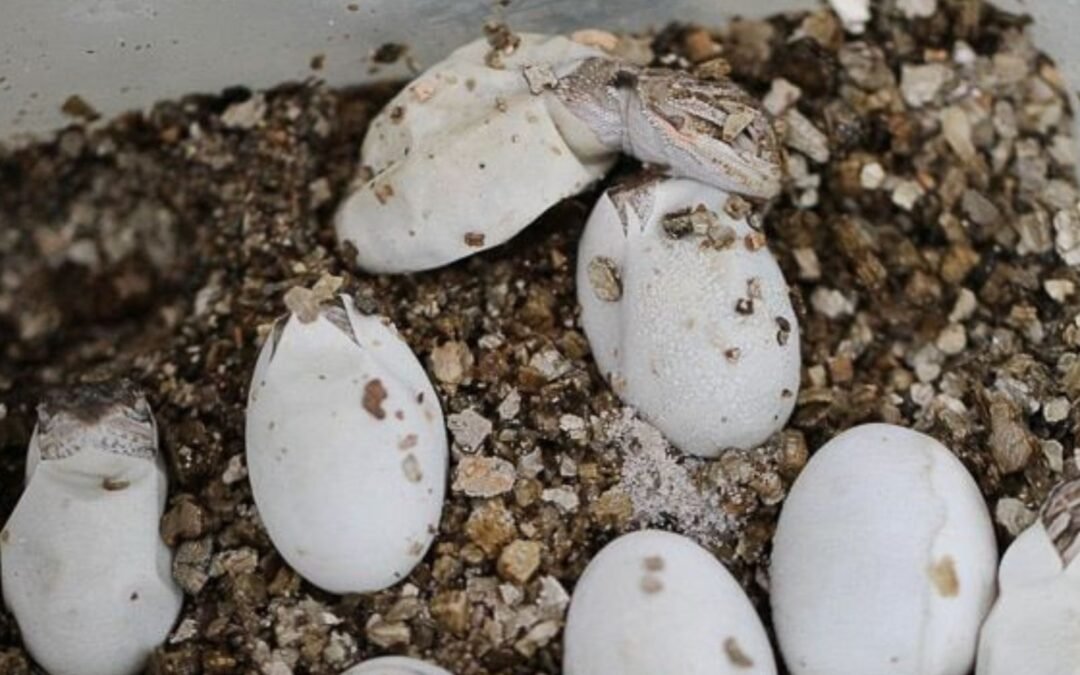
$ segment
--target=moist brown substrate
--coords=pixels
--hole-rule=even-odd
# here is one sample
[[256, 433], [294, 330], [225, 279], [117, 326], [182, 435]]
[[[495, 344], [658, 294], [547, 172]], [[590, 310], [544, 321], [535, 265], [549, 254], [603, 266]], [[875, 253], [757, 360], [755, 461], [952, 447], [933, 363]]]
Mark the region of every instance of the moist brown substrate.
[[[395, 91], [394, 85], [343, 91], [312, 83], [273, 89], [253, 127], [226, 128], [222, 112], [251, 95], [241, 90], [163, 103], [88, 131], [73, 126], [49, 142], [0, 153], [0, 517], [7, 517], [18, 498], [35, 405], [51, 387], [124, 375], [143, 386], [156, 412], [173, 481], [163, 535], [184, 563], [176, 569], [187, 590], [181, 624], [150, 665], [154, 673], [336, 673], [362, 657], [403, 652], [437, 661], [459, 675], [560, 673], [560, 637], [541, 623], [560, 625], [565, 603], [550, 598], [553, 580], [570, 591], [588, 560], [615, 535], [647, 524], [692, 532], [733, 571], [767, 619], [767, 549], [783, 496], [811, 450], [851, 425], [882, 420], [923, 429], [951, 447], [973, 473], [996, 517], [1003, 547], [1061, 477], [1074, 475], [1080, 382], [1077, 272], [1062, 261], [1070, 242], [1060, 234], [1077, 210], [1068, 149], [1069, 118], [1054, 69], [1026, 42], [1022, 21], [967, 0], [958, 0], [928, 20], [879, 13], [858, 48], [825, 11], [706, 29], [672, 25], [653, 40], [658, 62], [682, 68], [720, 53], [737, 80], [759, 96], [780, 76], [802, 89], [797, 108], [825, 135], [831, 158], [823, 164], [794, 159], [796, 182], [766, 215], [766, 234], [796, 295], [802, 329], [803, 389], [788, 431], [764, 447], [705, 462], [675, 460], [656, 469], [658, 485], [683, 470], [721, 514], [690, 525], [683, 509], [646, 508], [639, 465], [631, 482], [623, 461], [644, 443], [616, 430], [623, 409], [595, 368], [577, 318], [574, 278], [576, 244], [596, 191], [565, 201], [508, 244], [435, 272], [374, 277], [356, 273], [336, 244], [329, 218], [350, 184], [366, 124]], [[474, 454], [506, 459], [517, 468], [512, 490], [492, 499], [450, 490], [436, 545], [404, 585], [371, 595], [339, 597], [319, 592], [284, 566], [255, 516], [242, 462], [245, 391], [259, 346], [290, 287], [310, 286], [325, 274], [340, 275], [361, 308], [390, 316], [430, 371], [448, 417], [471, 409], [494, 425]], [[942, 63], [945, 82], [921, 106], [905, 102], [900, 85], [904, 65]], [[26, 673], [29, 666], [13, 617], [0, 611], [0, 673]], [[497, 563], [503, 549], [517, 539], [539, 542], [539, 569]], [[955, 105], [970, 122], [943, 133], [943, 110]], [[959, 39], [978, 55], [974, 65], [961, 68], [952, 57]], [[456, 419], [471, 434], [478, 422], [472, 413]], [[615, 175], [637, 170], [628, 160]]]

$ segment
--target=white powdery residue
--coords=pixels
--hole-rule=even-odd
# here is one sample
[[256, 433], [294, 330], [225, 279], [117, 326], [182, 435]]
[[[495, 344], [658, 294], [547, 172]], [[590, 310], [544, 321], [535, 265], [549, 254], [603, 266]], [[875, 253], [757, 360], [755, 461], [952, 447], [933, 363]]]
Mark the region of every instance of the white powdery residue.
[[623, 460], [620, 486], [633, 505], [635, 523], [644, 526], [664, 525], [674, 523], [680, 532], [706, 546], [718, 542], [735, 525], [725, 514], [720, 502], [721, 495], [717, 490], [699, 489], [693, 478], [695, 471], [706, 464], [707, 460], [685, 456], [667, 442], [657, 429], [637, 417], [632, 408], [624, 408], [621, 414], [608, 420], [606, 432], [609, 438], [616, 446]]

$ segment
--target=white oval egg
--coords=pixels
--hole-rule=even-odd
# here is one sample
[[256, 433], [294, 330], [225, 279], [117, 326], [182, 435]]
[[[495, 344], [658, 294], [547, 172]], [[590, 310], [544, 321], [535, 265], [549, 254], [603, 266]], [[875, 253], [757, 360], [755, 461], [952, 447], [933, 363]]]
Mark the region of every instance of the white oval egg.
[[[593, 209], [582, 238], [577, 261], [577, 295], [582, 308], [581, 320], [599, 368], [618, 394], [683, 451], [700, 456], [715, 456], [728, 447], [747, 448], [759, 444], [784, 426], [794, 407], [800, 380], [799, 330], [786, 282], [763, 237], [744, 220], [726, 214], [729, 194], [693, 180], [660, 178], [608, 190]], [[680, 227], [697, 229], [675, 237], [672, 216], [696, 209]]]
[[781, 652], [792, 675], [966, 675], [972, 666], [978, 631], [994, 597], [997, 552], [991, 518], [975, 482], [958, 459], [935, 439], [915, 431], [887, 424], [868, 424], [843, 432], [816, 452], [796, 481], [783, 507], [775, 536], [770, 573], [773, 619]]
[[5, 603], [15, 616], [28, 652], [51, 675], [131, 675], [142, 672], [151, 651], [164, 641], [180, 613], [183, 595], [171, 576], [171, 553], [159, 536], [159, 523], [166, 502], [167, 480], [152, 413], [144, 398], [129, 384], [84, 385], [66, 391], [39, 407], [39, 420], [28, 450], [26, 488], [0, 535], [0, 559]]
[[415, 659], [404, 657], [382, 657], [366, 661], [345, 671], [342, 675], [450, 675], [448, 672], [436, 666]]
[[246, 424], [246, 454], [255, 503], [275, 547], [297, 572], [319, 587], [335, 593], [366, 592], [385, 588], [403, 579], [424, 556], [438, 528], [444, 493], [448, 454], [443, 417], [437, 397], [420, 363], [392, 326], [379, 317], [360, 315], [347, 297], [325, 307], [308, 323], [295, 314], [278, 324], [261, 351], [251, 383]]
[[565, 630], [563, 667], [565, 675], [736, 675], [775, 674], [776, 669], [769, 641], [755, 610], [739, 584], [712, 555], [684, 536], [658, 531], [642, 531], [622, 536], [605, 547], [588, 565], [573, 593]]
[[1003, 556], [998, 577], [1000, 594], [981, 630], [977, 662], [977, 675], [1012, 675], [1016, 673], [1037, 673], [1041, 675], [1076, 675], [1080, 670], [1080, 565], [1076, 561], [1080, 545], [1080, 482], [1075, 480], [1058, 486], [1047, 499], [1039, 520], [1018, 536]]
[[617, 157], [617, 148], [608, 148], [551, 97], [541, 96], [545, 72], [552, 86], [555, 70], [603, 52], [564, 38], [521, 33], [521, 42], [513, 53], [503, 56], [501, 69], [487, 64], [491, 47], [484, 38], [460, 48], [405, 87], [372, 122], [363, 143], [361, 159], [376, 175], [347, 198], [336, 215], [335, 225], [339, 239], [355, 245], [359, 267], [371, 272], [410, 272], [438, 267], [507, 241], [558, 201], [582, 191], [605, 174]]

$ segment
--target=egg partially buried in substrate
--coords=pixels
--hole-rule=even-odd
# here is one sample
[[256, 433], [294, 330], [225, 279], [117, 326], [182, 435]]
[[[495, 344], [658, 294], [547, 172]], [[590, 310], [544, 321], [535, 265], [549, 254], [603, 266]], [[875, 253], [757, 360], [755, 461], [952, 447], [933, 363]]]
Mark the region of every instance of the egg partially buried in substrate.
[[799, 330], [786, 283], [762, 236], [741, 213], [750, 206], [742, 199], [694, 180], [647, 177], [609, 190], [602, 195], [589, 218], [580, 244], [576, 280], [582, 323], [599, 368], [620, 397], [635, 408], [681, 450], [700, 456], [715, 456], [728, 447], [748, 448], [763, 442], [784, 426], [794, 407], [800, 380]]
[[539, 95], [555, 84], [556, 73], [603, 52], [558, 35], [519, 34], [516, 47], [493, 64], [489, 58], [493, 47], [483, 38], [461, 47], [410, 83], [374, 119], [365, 137], [361, 157], [375, 176], [359, 186], [342, 204], [334, 220], [338, 239], [355, 245], [358, 266], [369, 272], [400, 273], [432, 269], [506, 242], [565, 197], [576, 195], [604, 176], [617, 157], [617, 149], [602, 144], [590, 129], [554, 98]]
[[444, 495], [448, 451], [442, 412], [431, 383], [414, 354], [385, 319], [359, 314], [350, 299], [343, 297], [308, 316], [293, 314], [279, 322], [262, 348], [250, 386], [246, 428], [246, 453], [254, 499], [271, 540], [288, 563], [308, 581], [335, 593], [368, 592], [385, 588], [403, 579], [424, 555], [437, 531]]
[[959, 460], [936, 440], [919, 432], [888, 424], [868, 424], [845, 431], [816, 452], [796, 481], [782, 509], [775, 536], [770, 572], [773, 619], [781, 652], [792, 675], [967, 675], [972, 667], [979, 628], [994, 598], [997, 551], [992, 523], [980, 490]]
[[167, 485], [164, 463], [158, 451], [157, 429], [147, 401], [133, 385], [123, 381], [71, 387], [50, 397], [38, 407], [38, 421], [27, 452], [27, 486], [0, 536], [4, 599], [17, 621], [26, 647], [35, 660], [51, 675], [133, 675], [142, 671], [151, 652], [164, 641], [180, 613], [183, 595], [171, 575], [171, 554], [159, 535], [159, 523], [165, 505]]
[[383, 657], [366, 661], [346, 671], [343, 675], [450, 675], [446, 670], [422, 661], [406, 657]]
[[656, 675], [660, 674], [699, 675], [773, 675], [776, 669], [769, 641], [755, 610], [739, 584], [713, 556], [686, 537], [661, 531], [642, 531], [622, 536], [605, 547], [588, 565], [573, 593], [565, 630], [563, 667], [565, 675]]

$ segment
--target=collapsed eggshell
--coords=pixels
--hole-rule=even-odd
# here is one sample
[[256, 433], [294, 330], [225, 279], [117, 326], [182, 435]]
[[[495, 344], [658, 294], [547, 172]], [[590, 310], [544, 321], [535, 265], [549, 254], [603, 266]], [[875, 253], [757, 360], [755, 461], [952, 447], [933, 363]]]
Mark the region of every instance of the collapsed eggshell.
[[361, 156], [376, 176], [349, 196], [337, 213], [335, 225], [339, 239], [355, 245], [359, 267], [372, 272], [410, 272], [438, 267], [507, 241], [558, 201], [578, 193], [606, 174], [618, 152], [601, 145], [582, 123], [546, 97], [538, 95], [543, 72], [553, 81], [556, 70], [603, 52], [562, 37], [523, 34], [515, 52], [502, 57], [503, 68], [490, 67], [484, 60], [492, 48], [483, 38], [461, 48], [404, 88], [373, 121], [364, 141]]
[[381, 318], [360, 315], [347, 297], [307, 318], [294, 314], [278, 324], [261, 351], [250, 386], [246, 425], [246, 454], [254, 499], [271, 540], [288, 563], [307, 580], [333, 593], [364, 592], [383, 589], [403, 579], [423, 557], [437, 530], [443, 501], [448, 452], [442, 412], [432, 386], [417, 359], [395, 330]]
[[[734, 218], [724, 211], [731, 197], [725, 192], [689, 179], [650, 179], [646, 182], [607, 190], [589, 217], [580, 246], [577, 265], [577, 295], [582, 308], [581, 320], [599, 368], [621, 398], [633, 406], [679, 448], [694, 455], [715, 456], [728, 447], [748, 448], [764, 441], [783, 426], [793, 410], [800, 379], [799, 329], [785, 280], [763, 237], [742, 218]], [[674, 237], [671, 216], [680, 214], [704, 227], [710, 232], [689, 231]]]
[[1059, 486], [1051, 493], [1037, 521], [1017, 537], [1003, 556], [998, 576], [1000, 594], [981, 630], [977, 662], [977, 675], [1011, 675], [1017, 673], [1037, 673], [1041, 675], [1076, 675], [1080, 670], [1080, 564], [1076, 563], [1080, 530], [1080, 481], [1070, 481]]
[[150, 652], [165, 640], [181, 609], [182, 593], [171, 577], [171, 556], [158, 531], [167, 493], [166, 474], [157, 446], [157, 431], [150, 408], [140, 393], [127, 383], [79, 386], [58, 395], [39, 406], [39, 421], [28, 448], [26, 488], [0, 535], [0, 551], [4, 601], [16, 618], [25, 646], [36, 661], [51, 675], [127, 675], [142, 672]]
[[781, 652], [792, 675], [966, 675], [972, 666], [979, 627], [993, 600], [997, 553], [991, 519], [977, 485], [962, 465], [943, 445], [923, 434], [893, 425], [867, 424], [842, 433], [817, 451], [796, 481], [784, 505], [775, 535], [770, 574], [773, 618]]
[[383, 657], [366, 661], [346, 671], [343, 675], [450, 675], [448, 672], [438, 667], [415, 659], [404, 657]]
[[769, 641], [754, 608], [738, 583], [712, 555], [685, 537], [661, 531], [643, 531], [622, 536], [604, 548], [589, 564], [574, 589], [565, 630], [563, 667], [565, 675], [652, 675], [663, 673], [686, 675], [735, 675], [774, 674], [776, 670]]

